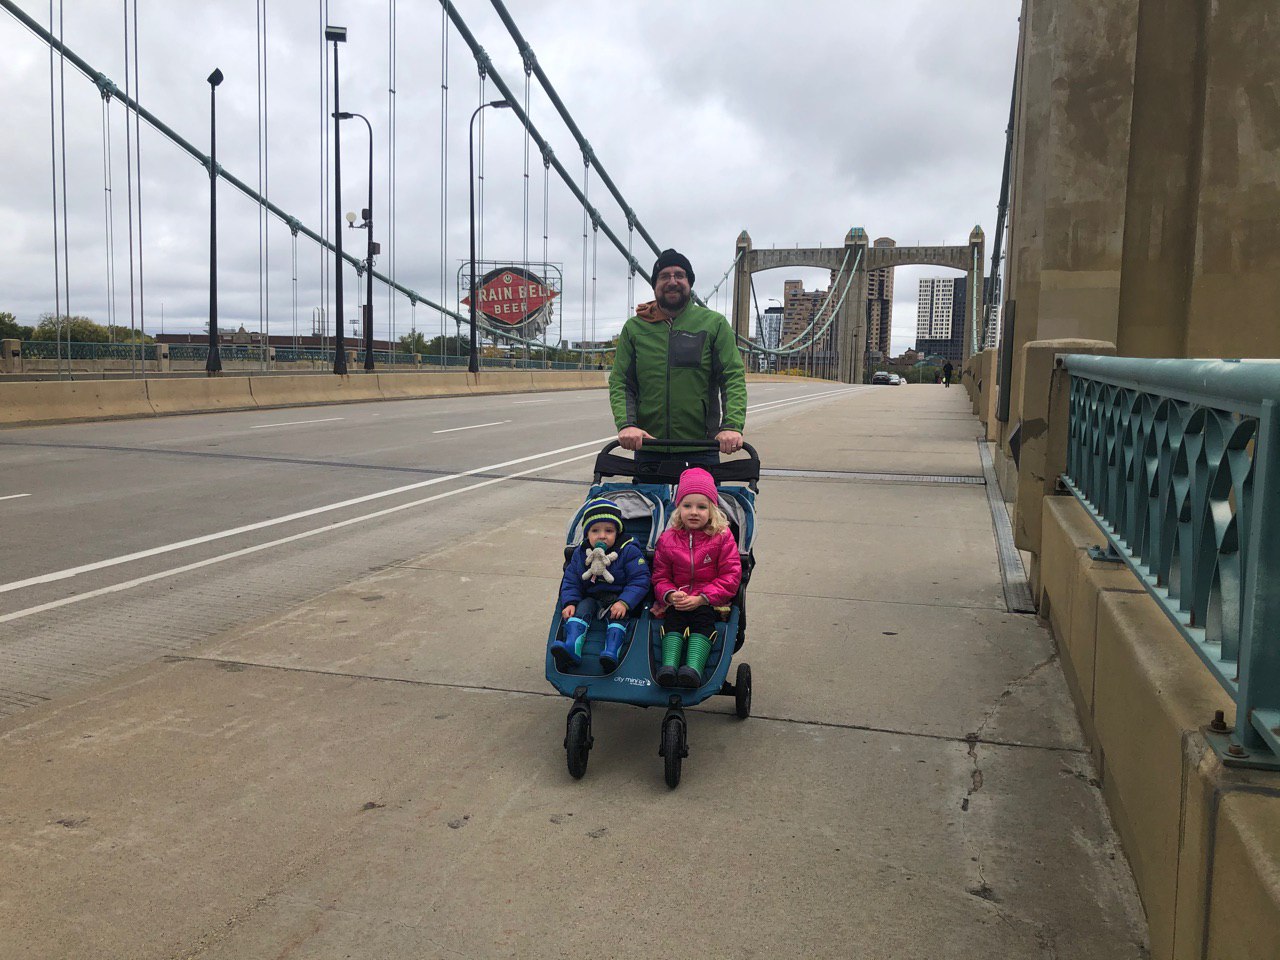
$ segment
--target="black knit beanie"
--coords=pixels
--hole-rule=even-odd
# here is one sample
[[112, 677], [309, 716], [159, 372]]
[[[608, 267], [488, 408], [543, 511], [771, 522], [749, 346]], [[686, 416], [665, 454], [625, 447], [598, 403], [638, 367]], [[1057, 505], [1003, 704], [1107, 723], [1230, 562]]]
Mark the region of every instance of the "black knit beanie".
[[651, 284], [656, 286], [657, 277], [661, 270], [667, 267], [678, 267], [683, 268], [688, 278], [689, 286], [693, 286], [695, 277], [693, 269], [687, 257], [673, 249], [666, 249], [660, 254], [655, 263], [651, 275]]
[[614, 501], [604, 498], [596, 498], [589, 503], [584, 511], [581, 522], [583, 532], [589, 529], [594, 522], [609, 522], [614, 524], [619, 536], [623, 533], [624, 525], [620, 510]]

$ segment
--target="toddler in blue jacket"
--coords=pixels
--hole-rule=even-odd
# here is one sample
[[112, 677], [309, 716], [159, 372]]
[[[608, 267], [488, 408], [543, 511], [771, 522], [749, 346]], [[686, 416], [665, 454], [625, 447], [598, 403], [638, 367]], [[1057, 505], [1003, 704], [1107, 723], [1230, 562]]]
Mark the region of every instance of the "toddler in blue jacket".
[[[624, 523], [617, 504], [605, 498], [597, 498], [589, 502], [582, 518], [583, 540], [574, 550], [564, 572], [558, 600], [564, 625], [562, 636], [553, 642], [550, 649], [559, 670], [564, 671], [580, 664], [583, 641], [592, 617], [608, 620], [605, 646], [599, 660], [606, 671], [616, 670], [627, 629], [627, 622], [639, 609], [649, 591], [651, 576], [642, 548], [630, 539], [623, 539]], [[613, 580], [587, 575], [589, 552], [596, 546], [602, 546], [607, 553], [617, 552], [617, 557], [607, 569]]]

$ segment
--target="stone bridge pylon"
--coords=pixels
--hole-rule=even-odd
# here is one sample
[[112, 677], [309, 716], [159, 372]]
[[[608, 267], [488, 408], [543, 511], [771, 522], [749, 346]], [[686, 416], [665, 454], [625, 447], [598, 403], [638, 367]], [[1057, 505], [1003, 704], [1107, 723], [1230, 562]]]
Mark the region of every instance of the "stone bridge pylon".
[[735, 332], [744, 339], [748, 338], [752, 297], [751, 276], [756, 272], [787, 267], [810, 267], [833, 271], [833, 310], [847, 280], [850, 285], [835, 321], [835, 344], [837, 355], [837, 378], [844, 383], [861, 383], [865, 378], [865, 370], [868, 278], [870, 271], [908, 265], [930, 265], [959, 270], [967, 276], [963, 360], [981, 348], [982, 322], [984, 234], [980, 226], [974, 227], [965, 246], [872, 246], [863, 227], [850, 228], [841, 247], [755, 249], [746, 230], [739, 235], [736, 246], [732, 321]]

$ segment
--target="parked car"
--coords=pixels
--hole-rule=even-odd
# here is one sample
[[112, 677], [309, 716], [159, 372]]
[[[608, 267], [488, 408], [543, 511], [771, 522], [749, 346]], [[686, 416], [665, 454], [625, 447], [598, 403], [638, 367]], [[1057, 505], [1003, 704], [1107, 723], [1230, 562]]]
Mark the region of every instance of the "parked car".
[[891, 374], [885, 371], [878, 371], [873, 374], [871, 381], [872, 384], [892, 384]]

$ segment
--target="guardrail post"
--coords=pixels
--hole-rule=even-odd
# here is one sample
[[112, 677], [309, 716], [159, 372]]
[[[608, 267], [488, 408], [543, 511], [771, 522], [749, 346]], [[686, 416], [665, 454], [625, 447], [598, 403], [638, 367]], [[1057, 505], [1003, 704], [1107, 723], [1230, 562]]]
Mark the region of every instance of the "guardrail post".
[[5, 339], [0, 341], [0, 373], [16, 373], [21, 372], [21, 341], [17, 339]]
[[1274, 630], [1280, 622], [1280, 512], [1280, 499], [1273, 494], [1280, 489], [1280, 407], [1276, 400], [1264, 400], [1262, 406], [1255, 448], [1254, 491], [1272, 491], [1272, 497], [1255, 496], [1252, 505], [1254, 513], [1249, 531], [1245, 599], [1239, 656], [1239, 695], [1237, 705], [1236, 738], [1247, 751], [1268, 750], [1280, 755], [1276, 747], [1280, 734], [1280, 634], [1267, 635], [1261, 628], [1266, 624]]

